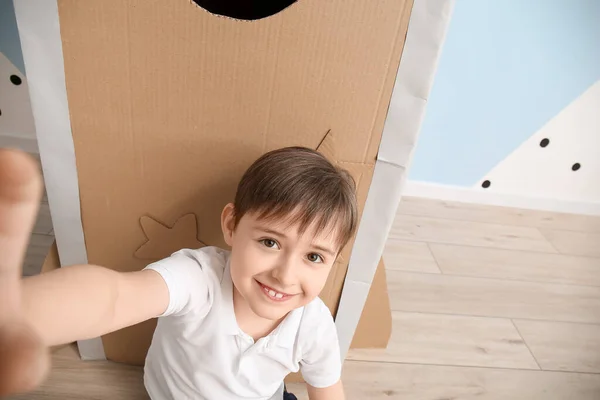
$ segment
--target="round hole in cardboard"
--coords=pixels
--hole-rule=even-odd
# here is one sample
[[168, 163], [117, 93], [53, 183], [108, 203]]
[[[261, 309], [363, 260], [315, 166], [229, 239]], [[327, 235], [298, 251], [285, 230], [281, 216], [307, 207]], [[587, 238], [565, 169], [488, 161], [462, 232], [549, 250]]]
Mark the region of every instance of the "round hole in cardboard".
[[197, 5], [209, 12], [214, 14], [242, 20], [257, 20], [271, 16], [280, 12], [298, 0], [270, 0], [266, 1], [230, 0], [193, 0]]

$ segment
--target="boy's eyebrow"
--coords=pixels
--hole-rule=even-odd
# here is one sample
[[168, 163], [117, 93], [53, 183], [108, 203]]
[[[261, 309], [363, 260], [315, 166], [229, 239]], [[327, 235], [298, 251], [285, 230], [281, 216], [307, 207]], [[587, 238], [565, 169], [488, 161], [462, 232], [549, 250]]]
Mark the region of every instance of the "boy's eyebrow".
[[319, 250], [323, 252], [327, 253], [332, 256], [336, 256], [335, 252], [328, 248], [323, 246], [312, 244], [314, 245], [311, 245], [314, 249]]
[[288, 238], [287, 237], [284, 233], [271, 229], [264, 227], [259, 226], [254, 229], [260, 231], [267, 233], [279, 236], [284, 238]]

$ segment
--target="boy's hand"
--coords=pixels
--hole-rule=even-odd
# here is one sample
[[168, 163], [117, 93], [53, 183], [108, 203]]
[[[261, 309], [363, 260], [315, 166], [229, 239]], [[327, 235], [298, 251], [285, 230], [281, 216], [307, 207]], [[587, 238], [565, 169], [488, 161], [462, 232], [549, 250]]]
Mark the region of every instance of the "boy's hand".
[[41, 179], [37, 164], [25, 154], [20, 152], [0, 149], [0, 397], [15, 393], [31, 390], [40, 384], [49, 368], [49, 358], [47, 349], [33, 329], [25, 323], [21, 311], [21, 268], [32, 229], [36, 216], [41, 194]]

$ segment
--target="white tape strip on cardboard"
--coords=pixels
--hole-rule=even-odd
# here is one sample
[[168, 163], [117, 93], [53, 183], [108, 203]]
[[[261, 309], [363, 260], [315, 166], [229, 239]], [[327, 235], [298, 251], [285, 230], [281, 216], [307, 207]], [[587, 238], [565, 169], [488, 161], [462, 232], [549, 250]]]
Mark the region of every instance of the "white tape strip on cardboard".
[[[30, 96], [40, 154], [57, 246], [62, 265], [87, 264], [87, 257], [81, 219], [78, 181], [65, 82], [64, 67], [57, 2], [53, 0], [14, 0], [15, 10], [29, 86]], [[104, 359], [105, 355], [101, 339], [97, 338], [78, 342], [80, 354], [83, 359]]]
[[420, 129], [425, 110], [455, 0], [415, 0], [412, 10], [405, 44], [382, 136], [372, 182], [368, 194], [361, 222], [352, 252], [336, 319], [342, 359], [346, 356], [363, 309], [398, 206], [413, 152]]

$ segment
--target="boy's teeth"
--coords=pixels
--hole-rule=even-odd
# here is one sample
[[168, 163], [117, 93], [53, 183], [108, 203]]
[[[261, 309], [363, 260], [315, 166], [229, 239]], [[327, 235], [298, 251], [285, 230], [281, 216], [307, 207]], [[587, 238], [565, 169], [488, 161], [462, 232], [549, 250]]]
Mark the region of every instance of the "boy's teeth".
[[267, 289], [266, 286], [264, 289], [267, 294], [268, 292], [269, 296], [279, 299], [282, 299], [284, 295], [281, 293], [275, 292], [275, 291], [271, 289]]

